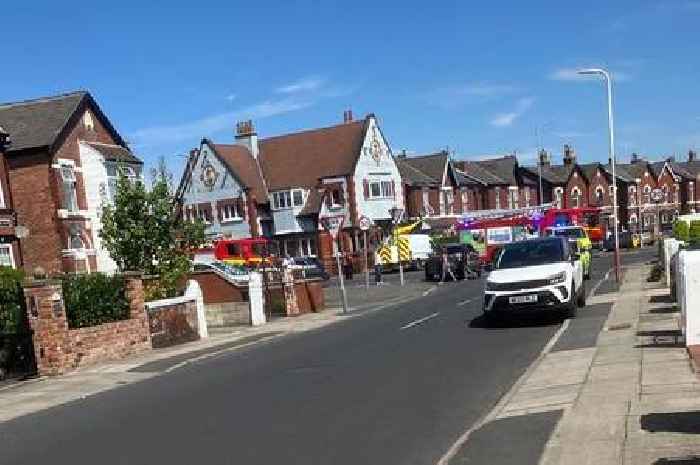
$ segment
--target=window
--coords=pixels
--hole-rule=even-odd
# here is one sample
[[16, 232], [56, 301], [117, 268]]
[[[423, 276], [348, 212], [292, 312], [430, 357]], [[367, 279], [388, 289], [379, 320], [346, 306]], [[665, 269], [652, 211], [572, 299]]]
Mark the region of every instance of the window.
[[69, 165], [61, 165], [60, 170], [62, 180], [63, 194], [63, 205], [65, 209], [71, 212], [75, 212], [78, 211], [76, 188], [76, 180], [73, 166]]
[[635, 205], [637, 199], [636, 198], [637, 191], [635, 186], [630, 186], [629, 189], [629, 202], [631, 205]]
[[81, 235], [80, 228], [76, 226], [71, 226], [69, 230], [68, 245], [68, 249], [79, 250], [85, 248], [85, 244]]
[[381, 181], [381, 187], [382, 197], [393, 197], [394, 194], [394, 190], [393, 185], [391, 181]]
[[500, 191], [501, 191], [500, 187], [496, 186], [498, 187], [495, 187], [495, 209], [500, 209], [501, 207]]
[[294, 207], [303, 205], [303, 192], [297, 189], [292, 191], [293, 203]]
[[693, 202], [694, 200], [694, 182], [689, 182], [688, 187], [688, 197], [689, 201]]
[[645, 185], [643, 190], [644, 194], [643, 195], [644, 203], [650, 203], [651, 199], [650, 201], [651, 188], [649, 185]]
[[0, 183], [0, 208], [6, 208], [4, 196], [3, 187], [1, 181]]
[[10, 267], [14, 267], [14, 263], [11, 245], [7, 244], [0, 244], [0, 266]]
[[562, 208], [563, 206], [563, 188], [560, 187], [556, 187], [554, 192], [555, 196], [555, 200], [556, 208]]
[[509, 208], [511, 209], [518, 208], [518, 192], [517, 187], [509, 187], [508, 204]]
[[423, 188], [422, 193], [422, 201], [423, 211], [426, 215], [427, 216], [431, 216], [431, 212], [432, 208], [430, 207], [429, 194], [429, 189], [427, 188]]
[[115, 163], [106, 163], [106, 169], [108, 180], [108, 194], [110, 202], [114, 202], [117, 190], [118, 179], [120, 174], [124, 174], [131, 183], [137, 180], [139, 175], [136, 169], [132, 166], [127, 165], [119, 166]]
[[227, 204], [221, 207], [220, 209], [222, 221], [229, 221], [242, 218], [241, 216], [238, 203], [230, 203], [232, 204]]
[[289, 208], [292, 206], [291, 199], [290, 191], [282, 191], [273, 193], [273, 205], [274, 209], [280, 209]]
[[370, 182], [370, 198], [376, 198], [381, 197], [381, 183], [379, 182]]
[[88, 111], [86, 111], [83, 116], [83, 124], [85, 128], [86, 129], [90, 131], [94, 131], [94, 122], [91, 113]]
[[580, 206], [580, 199], [581, 193], [578, 187], [574, 187], [571, 192], [571, 206], [574, 208], [579, 208]]
[[525, 208], [530, 207], [530, 188], [528, 187], [527, 186], [524, 190], [524, 194]]
[[340, 190], [341, 189], [334, 189], [329, 192], [329, 196], [330, 206], [339, 206], [343, 205], [343, 201], [342, 194]]
[[596, 203], [598, 206], [602, 206], [604, 202], [604, 188], [600, 185], [596, 187], [595, 194], [595, 199]]
[[679, 196], [680, 186], [677, 184], [674, 185], [673, 196], [673, 202], [675, 203], [679, 203]]
[[446, 214], [453, 214], [453, 208], [454, 202], [453, 191], [451, 189], [443, 191]]

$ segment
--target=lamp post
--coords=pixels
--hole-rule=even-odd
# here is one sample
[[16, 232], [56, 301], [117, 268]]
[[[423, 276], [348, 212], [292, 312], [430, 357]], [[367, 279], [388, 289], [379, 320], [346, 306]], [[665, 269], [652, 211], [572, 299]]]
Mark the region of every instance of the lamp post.
[[600, 68], [580, 69], [577, 74], [588, 75], [599, 75], [603, 77], [606, 83], [607, 91], [608, 122], [609, 136], [609, 154], [612, 171], [613, 185], [613, 217], [614, 239], [615, 246], [614, 249], [614, 267], [616, 280], [619, 285], [620, 281], [620, 260], [619, 247], [618, 224], [617, 180], [616, 173], [616, 162], [614, 146], [613, 104], [612, 101], [612, 78], [608, 71]]
[[389, 210], [392, 220], [394, 227], [392, 232], [394, 245], [396, 247], [398, 263], [399, 263], [400, 284], [403, 288], [404, 285], [404, 280], [403, 267], [399, 247], [398, 240], [398, 236], [396, 233], [396, 228], [400, 222], [401, 218], [403, 215], [403, 209], [402, 209], [395, 206]]

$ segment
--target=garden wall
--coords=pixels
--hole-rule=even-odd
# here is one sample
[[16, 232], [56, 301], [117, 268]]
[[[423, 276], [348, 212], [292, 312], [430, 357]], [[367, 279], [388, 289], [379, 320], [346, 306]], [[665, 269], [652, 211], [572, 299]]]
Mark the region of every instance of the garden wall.
[[146, 303], [152, 346], [156, 348], [166, 347], [200, 339], [196, 300], [188, 296], [176, 298], [166, 299]]
[[43, 375], [58, 375], [76, 368], [103, 361], [121, 358], [151, 349], [149, 326], [144, 306], [142, 281], [139, 275], [127, 275], [125, 279], [126, 295], [129, 305], [129, 319], [88, 327], [69, 329], [62, 292], [61, 282], [48, 280], [36, 280], [25, 282], [24, 293], [27, 300], [27, 312], [30, 326], [33, 331], [33, 338], [38, 374]]

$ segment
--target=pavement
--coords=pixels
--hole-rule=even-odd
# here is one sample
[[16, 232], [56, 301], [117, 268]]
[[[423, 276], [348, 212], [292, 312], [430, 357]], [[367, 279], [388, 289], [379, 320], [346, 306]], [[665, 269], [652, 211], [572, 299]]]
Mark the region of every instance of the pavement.
[[481, 281], [463, 281], [438, 287], [417, 278], [401, 292], [391, 284], [373, 290], [374, 304], [363, 286], [356, 286], [349, 316], [333, 311], [274, 321], [261, 328], [247, 328], [236, 335], [227, 335], [81, 371], [70, 375], [27, 383], [0, 391], [0, 430], [3, 464], [35, 463], [49, 456], [53, 463], [220, 463], [352, 464], [565, 463], [692, 463], [700, 414], [700, 388], [673, 330], [677, 315], [670, 304], [662, 303], [664, 290], [645, 282], [650, 251], [624, 253], [625, 281], [619, 291], [609, 285], [611, 258], [607, 253], [595, 258], [588, 305], [571, 321], [551, 315], [529, 315], [490, 326], [481, 317]]

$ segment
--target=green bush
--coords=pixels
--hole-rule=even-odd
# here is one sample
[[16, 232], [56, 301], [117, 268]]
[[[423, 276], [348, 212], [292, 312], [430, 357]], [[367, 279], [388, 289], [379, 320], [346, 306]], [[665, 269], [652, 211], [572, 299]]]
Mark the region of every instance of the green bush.
[[673, 224], [673, 234], [675, 239], [686, 242], [689, 240], [689, 227], [687, 222], [678, 220]]
[[73, 275], [65, 277], [62, 284], [64, 300], [68, 323], [71, 328], [89, 327], [105, 323], [128, 319], [129, 315], [129, 304], [126, 297], [125, 279], [121, 275], [110, 276], [100, 273]]
[[25, 300], [21, 284], [24, 278], [24, 272], [7, 267], [0, 267], [0, 334], [15, 333], [20, 331], [22, 323], [26, 317]]
[[688, 241], [693, 244], [696, 244], [700, 243], [700, 221], [695, 220], [690, 223], [689, 233], [689, 237]]

